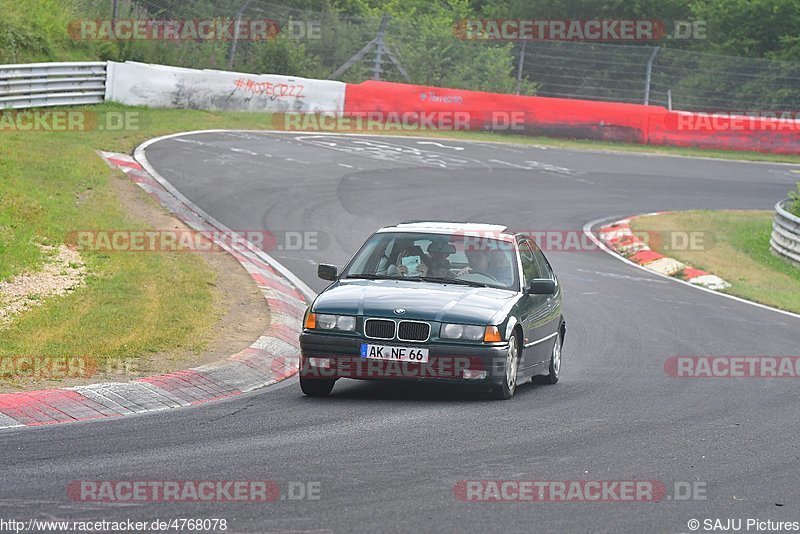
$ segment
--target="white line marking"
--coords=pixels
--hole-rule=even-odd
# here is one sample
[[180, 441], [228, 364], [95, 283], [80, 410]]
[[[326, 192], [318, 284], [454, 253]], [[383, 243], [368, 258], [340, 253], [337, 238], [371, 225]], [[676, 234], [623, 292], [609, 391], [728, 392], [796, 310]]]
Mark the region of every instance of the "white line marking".
[[663, 284], [667, 283], [666, 281], [640, 277], [616, 273], [612, 273], [608, 272], [582, 269], [579, 268], [575, 271], [587, 273], [610, 278], [621, 279], [625, 279], [633, 281], [638, 281]]
[[488, 161], [491, 163], [495, 163], [502, 164], [516, 168], [526, 170], [534, 170], [532, 167], [521, 165], [516, 164], [500, 160], [492, 159]]
[[452, 149], [457, 151], [461, 151], [464, 150], [464, 147], [454, 146], [445, 145], [437, 142], [429, 141], [418, 141], [417, 144], [424, 145], [430, 145], [437, 146], [441, 148], [445, 148]]
[[244, 149], [236, 148], [231, 147], [230, 150], [234, 152], [247, 154], [248, 155], [256, 156], [259, 154], [258, 153]]
[[[606, 149], [585, 148], [577, 147], [542, 146], [510, 141], [474, 141], [442, 136], [436, 138], [444, 141], [463, 142], [474, 145], [487, 145], [509, 149], [513, 147], [526, 149], [532, 146], [538, 148], [567, 152], [573, 152], [593, 154], [651, 157], [676, 158], [745, 164], [787, 166], [797, 167], [797, 163], [761, 161], [752, 161], [736, 159], [732, 153], [731, 158], [718, 158], [703, 156], [692, 156], [653, 152], [646, 152]], [[185, 135], [203, 133], [238, 134], [255, 134], [254, 139], [264, 134], [293, 135], [299, 138], [297, 134], [303, 132], [288, 132], [284, 130], [242, 130], [220, 129], [208, 129], [183, 132], [175, 135]], [[349, 133], [336, 133], [335, 136], [352, 137], [380, 137], [401, 140], [417, 140], [418, 139], [428, 140], [432, 137], [404, 135]], [[303, 137], [325, 137], [331, 134], [318, 134], [314, 136], [307, 135]], [[645, 148], [651, 145], [638, 145]]]
[[574, 171], [568, 168], [558, 166], [544, 163], [532, 160], [528, 160], [524, 162], [532, 167], [540, 169], [544, 171], [548, 171], [560, 174], [571, 175], [581, 175], [585, 174], [584, 172]]

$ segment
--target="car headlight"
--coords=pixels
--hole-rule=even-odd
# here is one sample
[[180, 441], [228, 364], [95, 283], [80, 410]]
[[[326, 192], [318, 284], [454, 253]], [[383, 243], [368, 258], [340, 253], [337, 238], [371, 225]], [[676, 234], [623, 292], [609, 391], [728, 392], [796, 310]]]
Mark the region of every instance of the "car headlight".
[[443, 324], [440, 331], [440, 337], [444, 339], [465, 339], [475, 341], [484, 339], [484, 336], [486, 327], [474, 325], [448, 324]]
[[348, 331], [354, 331], [356, 323], [355, 317], [351, 316], [338, 316], [337, 320], [336, 325], [339, 330]]
[[306, 318], [305, 323], [305, 327], [309, 329], [316, 329], [331, 330], [335, 329], [343, 331], [355, 331], [356, 319], [354, 316], [327, 314], [319, 314], [309, 313]]
[[332, 329], [336, 326], [337, 318], [335, 315], [325, 314], [317, 314], [317, 327], [323, 329]]

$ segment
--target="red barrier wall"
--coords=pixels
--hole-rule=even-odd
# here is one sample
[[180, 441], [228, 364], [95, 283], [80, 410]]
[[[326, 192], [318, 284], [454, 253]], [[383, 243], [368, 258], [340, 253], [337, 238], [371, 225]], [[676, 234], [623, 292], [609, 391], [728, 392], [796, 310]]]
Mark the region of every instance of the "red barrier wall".
[[[420, 124], [429, 121], [447, 129], [447, 118], [465, 118], [469, 129], [517, 132], [524, 134], [626, 142], [631, 143], [770, 152], [788, 154], [800, 154], [800, 122], [761, 118], [743, 121], [733, 117], [712, 117], [707, 115], [668, 111], [664, 107], [582, 100], [522, 96], [373, 81], [346, 85], [344, 112], [349, 115], [380, 113], [383, 120], [398, 120], [391, 115], [418, 114]], [[416, 121], [405, 116], [402, 120]]]
[[712, 115], [700, 113], [680, 112], [669, 112], [659, 116], [651, 116], [648, 139], [650, 144], [657, 145], [682, 146], [710, 149], [719, 149], [763, 152], [781, 154], [800, 154], [800, 121], [758, 117]]

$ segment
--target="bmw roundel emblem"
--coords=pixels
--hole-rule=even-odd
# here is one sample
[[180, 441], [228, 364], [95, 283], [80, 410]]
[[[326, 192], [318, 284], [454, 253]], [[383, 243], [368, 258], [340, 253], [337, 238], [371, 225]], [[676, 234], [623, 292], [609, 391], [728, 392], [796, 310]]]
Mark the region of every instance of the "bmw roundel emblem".
[[398, 308], [394, 310], [394, 313], [397, 315], [401, 315], [405, 314], [406, 310], [402, 308]]

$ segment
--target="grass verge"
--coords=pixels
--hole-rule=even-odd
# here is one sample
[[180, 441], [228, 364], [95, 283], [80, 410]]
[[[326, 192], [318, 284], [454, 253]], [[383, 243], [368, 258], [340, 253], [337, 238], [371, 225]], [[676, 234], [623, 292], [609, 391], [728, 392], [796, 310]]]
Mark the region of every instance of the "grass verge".
[[667, 250], [662, 246], [652, 247], [657, 251], [721, 277], [732, 284], [725, 292], [753, 301], [800, 314], [800, 269], [771, 254], [769, 243], [773, 215], [771, 211], [710, 211], [696, 210], [641, 217], [631, 221], [631, 229], [635, 232], [645, 231], [665, 236], [673, 232], [701, 232], [703, 246], [689, 247], [695, 250]]
[[[99, 368], [116, 368], [123, 359], [128, 367], [148, 371], [148, 358], [154, 355], [168, 359], [205, 350], [215, 324], [224, 313], [217, 290], [216, 271], [194, 253], [171, 253], [81, 252], [89, 274], [84, 287], [64, 297], [55, 297], [16, 317], [9, 327], [0, 329], [0, 357], [81, 357], [93, 359]], [[118, 192], [121, 173], [110, 170], [94, 151], [98, 149], [127, 153], [146, 139], [174, 132], [217, 127], [255, 129], [267, 127], [263, 115], [247, 113], [214, 114], [197, 111], [157, 110], [135, 110], [139, 117], [136, 128], [114, 131], [0, 131], [0, 280], [41, 269], [44, 259], [39, 244], [63, 244], [70, 232], [85, 230], [148, 230], [146, 223], [129, 213]], [[101, 113], [132, 110], [121, 106], [105, 105], [80, 108], [80, 110]]]

